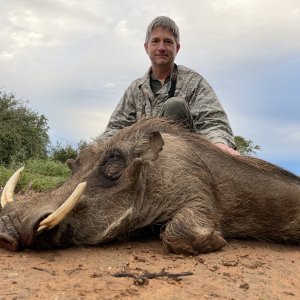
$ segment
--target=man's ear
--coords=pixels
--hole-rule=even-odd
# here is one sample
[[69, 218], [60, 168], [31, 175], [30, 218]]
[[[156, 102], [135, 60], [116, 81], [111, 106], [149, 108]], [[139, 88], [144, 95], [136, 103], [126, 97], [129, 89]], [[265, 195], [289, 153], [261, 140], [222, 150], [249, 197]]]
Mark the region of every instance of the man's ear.
[[148, 54], [148, 43], [144, 43], [144, 47], [147, 54]]
[[160, 133], [158, 131], [154, 131], [145, 135], [142, 139], [139, 140], [135, 146], [135, 154], [144, 161], [152, 161], [156, 160], [159, 156], [159, 152], [162, 151], [164, 143]]
[[180, 48], [180, 44], [178, 42], [176, 45], [176, 55], [178, 53]]

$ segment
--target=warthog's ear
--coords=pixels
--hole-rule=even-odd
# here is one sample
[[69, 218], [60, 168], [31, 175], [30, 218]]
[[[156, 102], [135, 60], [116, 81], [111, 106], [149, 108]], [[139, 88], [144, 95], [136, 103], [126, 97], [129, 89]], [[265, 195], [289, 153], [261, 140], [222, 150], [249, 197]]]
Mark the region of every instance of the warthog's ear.
[[164, 142], [162, 138], [160, 133], [158, 131], [154, 131], [149, 134], [146, 135], [137, 142], [135, 146], [135, 151], [136, 155], [142, 159], [144, 161], [153, 161], [157, 159], [159, 155], [159, 152], [163, 150], [162, 149]]
[[76, 173], [80, 166], [80, 159], [76, 160], [74, 159], [68, 159], [66, 162], [66, 163], [68, 167], [71, 171], [71, 173], [72, 175]]
[[66, 163], [68, 167], [71, 171], [74, 169], [75, 161], [74, 159], [68, 159], [66, 162]]

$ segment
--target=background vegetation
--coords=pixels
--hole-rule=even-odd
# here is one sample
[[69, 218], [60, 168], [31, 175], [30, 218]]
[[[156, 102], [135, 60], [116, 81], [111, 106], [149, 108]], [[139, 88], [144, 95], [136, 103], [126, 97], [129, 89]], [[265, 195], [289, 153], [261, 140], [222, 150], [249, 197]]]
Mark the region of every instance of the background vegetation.
[[0, 90], [0, 189], [2, 188], [13, 173], [20, 167], [24, 165], [26, 166], [19, 183], [17, 187], [17, 191], [25, 192], [29, 190], [42, 191], [52, 188], [60, 184], [66, 180], [71, 173], [65, 163], [67, 159], [76, 157], [80, 148], [86, 145], [82, 140], [77, 148], [70, 145], [63, 146], [57, 143], [55, 146], [51, 145], [48, 133], [49, 128], [47, 118], [28, 107], [28, 101], [19, 100], [12, 94], [6, 94]]
[[[71, 173], [65, 163], [70, 158], [75, 158], [80, 150], [88, 144], [84, 141], [80, 141], [76, 148], [68, 144], [64, 146], [58, 143], [55, 146], [51, 145], [48, 133], [49, 128], [47, 118], [28, 107], [28, 101], [19, 100], [12, 94], [7, 94], [0, 91], [0, 189], [2, 188], [13, 173], [21, 166], [26, 165], [20, 181], [17, 187], [17, 191], [25, 192], [29, 190], [42, 191], [52, 188], [64, 182]], [[260, 148], [251, 141], [236, 135], [235, 139], [238, 149], [242, 155], [254, 155]]]
[[261, 147], [257, 145], [254, 144], [252, 140], [248, 140], [241, 136], [236, 136], [234, 137], [237, 148], [241, 155], [247, 156], [256, 155], [257, 151], [261, 150]]
[[9, 166], [13, 164], [17, 164], [22, 161], [25, 161], [31, 158], [47, 158], [47, 147], [49, 142], [47, 118], [43, 115], [39, 115], [38, 113], [27, 107], [25, 101], [17, 100], [13, 94], [8, 95], [0, 91], [0, 165]]
[[[17, 186], [16, 191], [27, 192], [25, 191], [34, 190], [40, 192], [45, 190], [50, 189], [63, 183], [68, 177], [70, 173], [68, 167], [64, 164], [60, 162], [49, 159], [40, 159], [31, 159], [26, 162], [26, 168], [22, 174], [21, 179]], [[1, 166], [0, 164], [0, 186], [3, 187], [7, 181], [16, 170], [17, 169]]]

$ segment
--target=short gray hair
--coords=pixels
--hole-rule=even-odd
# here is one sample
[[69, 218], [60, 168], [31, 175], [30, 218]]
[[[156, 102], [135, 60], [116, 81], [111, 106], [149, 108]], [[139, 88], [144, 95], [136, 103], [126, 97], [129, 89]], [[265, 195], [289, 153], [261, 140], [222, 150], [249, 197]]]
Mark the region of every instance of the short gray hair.
[[153, 30], [159, 27], [169, 30], [173, 35], [177, 44], [179, 44], [180, 39], [179, 30], [176, 24], [173, 20], [168, 17], [164, 16], [160, 16], [158, 17], [157, 17], [149, 24], [147, 28], [145, 41], [147, 44], [148, 40], [149, 42], [150, 36]]

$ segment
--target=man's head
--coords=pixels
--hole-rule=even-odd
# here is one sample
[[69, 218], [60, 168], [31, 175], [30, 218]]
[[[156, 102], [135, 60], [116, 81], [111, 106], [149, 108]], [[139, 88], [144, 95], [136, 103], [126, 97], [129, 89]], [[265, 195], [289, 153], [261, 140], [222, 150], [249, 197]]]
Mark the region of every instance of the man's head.
[[158, 27], [165, 29], [171, 32], [177, 44], [181, 43], [180, 42], [180, 37], [179, 30], [176, 24], [173, 20], [168, 17], [164, 16], [160, 16], [158, 17], [157, 17], [148, 25], [146, 33], [145, 43], [148, 43], [152, 32]]
[[147, 29], [145, 42], [144, 45], [146, 51], [152, 63], [152, 67], [154, 66], [160, 68], [162, 67], [167, 68], [171, 68], [173, 65], [176, 56], [180, 48], [179, 39], [179, 31], [177, 26], [174, 21], [169, 18], [164, 16], [160, 16], [155, 18], [149, 25]]

